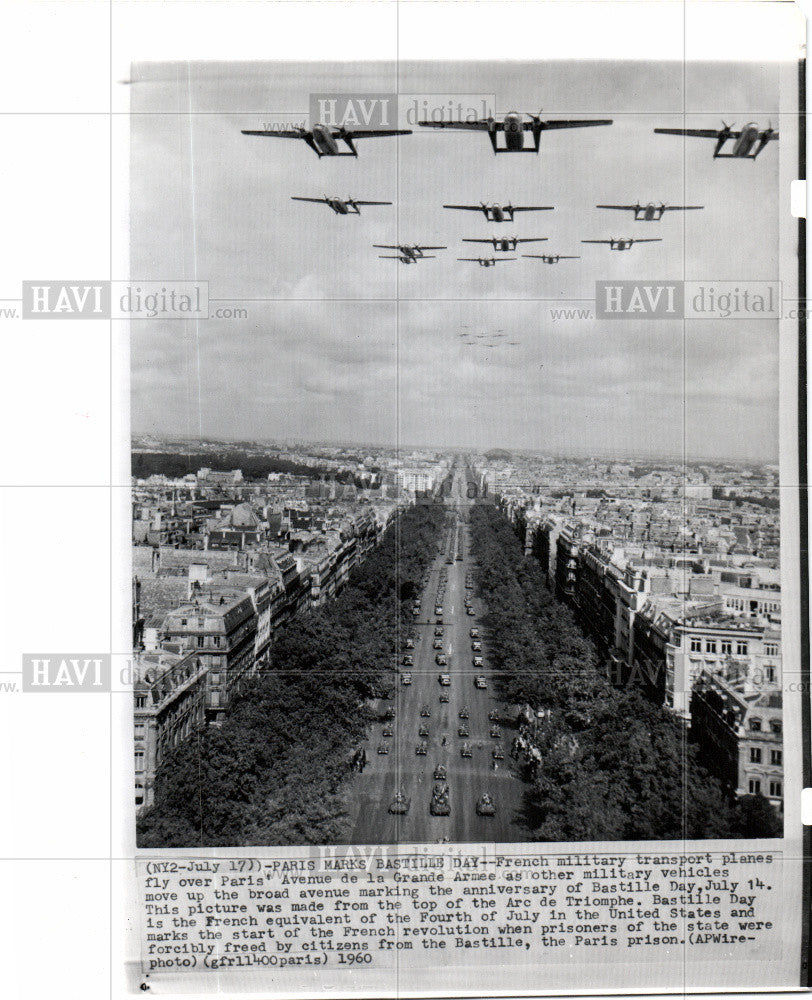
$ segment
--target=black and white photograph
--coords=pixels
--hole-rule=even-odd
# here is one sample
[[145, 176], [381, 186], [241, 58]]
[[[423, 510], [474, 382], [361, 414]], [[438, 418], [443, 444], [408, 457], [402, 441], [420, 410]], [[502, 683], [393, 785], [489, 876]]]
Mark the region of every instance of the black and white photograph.
[[783, 837], [785, 669], [782, 599], [781, 471], [779, 441], [780, 324], [797, 303], [798, 248], [782, 243], [780, 167], [798, 163], [797, 66], [754, 62], [655, 62], [640, 61], [218, 63], [134, 64], [131, 75], [131, 274], [205, 286], [207, 318], [193, 296], [136, 305], [154, 312], [131, 325], [132, 565], [135, 799], [138, 845], [145, 848], [719, 840]]
[[239, 997], [273, 1000], [775, 995], [812, 987], [812, 699], [809, 592], [806, 16], [794, 0], [83, 0], [11, 0], [5, 6], [0, 108], [3, 117], [2, 420], [0, 667], [4, 993], [15, 1000]]
[[194, 0], [156, 4], [118, 0], [10, 0], [0, 98], [8, 154], [3, 162], [3, 434], [0, 722], [6, 814], [2, 858], [8, 994], [16, 1000], [223, 996], [286, 1000], [461, 997], [725, 996], [809, 990], [812, 971], [812, 713], [809, 624], [806, 19], [793, 0]]

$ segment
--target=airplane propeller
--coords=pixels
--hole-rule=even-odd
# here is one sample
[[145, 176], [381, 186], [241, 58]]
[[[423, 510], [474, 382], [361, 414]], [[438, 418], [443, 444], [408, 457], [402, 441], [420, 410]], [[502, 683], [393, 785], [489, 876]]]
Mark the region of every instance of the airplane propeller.
[[752, 158], [754, 161], [759, 154], [768, 144], [774, 134], [774, 130], [770, 121], [766, 130], [763, 130], [759, 135], [759, 144], [754, 153]]

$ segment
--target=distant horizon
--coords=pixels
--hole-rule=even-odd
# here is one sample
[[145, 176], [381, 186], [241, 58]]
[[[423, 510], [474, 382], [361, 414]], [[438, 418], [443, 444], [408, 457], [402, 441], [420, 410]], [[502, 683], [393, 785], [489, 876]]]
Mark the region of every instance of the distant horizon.
[[132, 432], [131, 443], [137, 438], [150, 438], [158, 443], [186, 442], [203, 444], [246, 445], [273, 448], [296, 446], [340, 448], [345, 450], [428, 451], [442, 454], [453, 453], [469, 453], [483, 456], [490, 451], [505, 451], [514, 456], [555, 459], [572, 459], [580, 461], [597, 460], [660, 462], [668, 464], [686, 463], [743, 466], [753, 465], [779, 467], [779, 458], [755, 458], [749, 459], [720, 456], [701, 456], [596, 450], [569, 453], [496, 445], [483, 449], [465, 446], [409, 443], [391, 444], [333, 439], [305, 439], [292, 437], [259, 439], [245, 437], [195, 436], [178, 434], [160, 435], [153, 432]]

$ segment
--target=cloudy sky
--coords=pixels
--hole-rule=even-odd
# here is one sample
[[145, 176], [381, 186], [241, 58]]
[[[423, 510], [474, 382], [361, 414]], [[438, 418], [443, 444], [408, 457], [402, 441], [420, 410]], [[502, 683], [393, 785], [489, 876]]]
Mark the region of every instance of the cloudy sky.
[[[772, 321], [643, 322], [554, 317], [556, 308], [591, 308], [596, 279], [776, 280], [778, 253], [778, 144], [774, 142], [756, 161], [712, 160], [712, 142], [653, 135], [654, 126], [720, 127], [720, 121], [780, 125], [785, 153], [791, 155], [790, 119], [779, 116], [779, 67], [748, 64], [687, 68], [680, 65], [547, 63], [390, 65], [153, 64], [134, 67], [132, 75], [131, 275], [144, 279], [208, 281], [212, 306], [246, 307], [249, 318], [132, 324], [132, 426], [135, 433], [264, 439], [283, 438], [561, 451], [770, 459], [777, 457], [778, 329]], [[540, 155], [493, 156], [487, 136], [418, 129], [409, 137], [361, 141], [359, 158], [318, 159], [302, 142], [241, 136], [240, 129], [307, 120], [309, 93], [399, 93], [403, 115], [413, 94], [494, 94], [496, 112], [542, 110], [545, 117], [610, 117], [613, 126], [543, 134]], [[548, 236], [524, 251], [581, 255], [553, 266], [522, 258], [487, 269], [455, 260], [478, 253], [460, 239], [495, 235]], [[493, 225], [478, 214], [442, 210], [444, 202], [477, 203], [483, 201], [554, 205], [554, 211], [522, 214], [514, 224]], [[669, 215], [660, 223], [634, 222], [631, 214], [596, 210], [596, 203], [640, 201], [705, 205], [704, 211]], [[379, 259], [372, 243], [443, 243], [448, 249], [414, 267]], [[292, 202], [290, 197], [326, 195], [393, 201], [395, 206], [363, 209], [361, 217], [337, 217], [325, 206]], [[657, 235], [664, 241], [617, 254], [580, 240]], [[502, 330], [497, 348], [468, 337]]]

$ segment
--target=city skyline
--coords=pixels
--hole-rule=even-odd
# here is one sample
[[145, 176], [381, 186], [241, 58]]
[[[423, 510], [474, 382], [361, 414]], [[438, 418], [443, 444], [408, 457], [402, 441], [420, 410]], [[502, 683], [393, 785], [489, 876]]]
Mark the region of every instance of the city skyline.
[[604, 452], [572, 449], [565, 452], [510, 447], [497, 445], [481, 451], [457, 444], [438, 446], [425, 442], [404, 441], [399, 443], [378, 441], [357, 441], [335, 438], [310, 439], [293, 437], [242, 438], [211, 435], [204, 437], [177, 435], [162, 435], [134, 432], [132, 436], [133, 452], [148, 452], [155, 449], [145, 447], [144, 442], [159, 444], [171, 450], [173, 445], [184, 444], [203, 446], [208, 445], [232, 446], [238, 450], [244, 445], [272, 450], [299, 448], [387, 451], [423, 451], [441, 455], [465, 456], [470, 454], [485, 455], [493, 451], [503, 450], [513, 458], [560, 461], [649, 461], [666, 464], [713, 465], [752, 466], [762, 468], [778, 468], [778, 460], [733, 458], [729, 456], [706, 458], [680, 454], [610, 451]]

